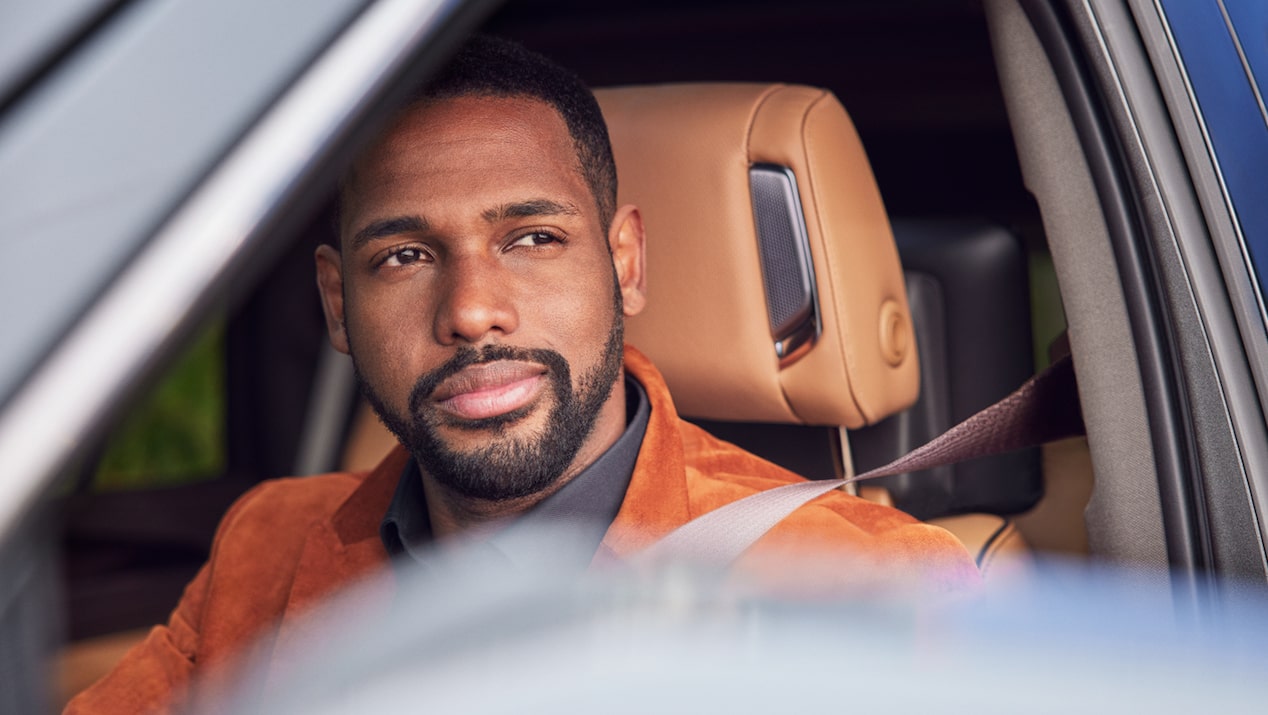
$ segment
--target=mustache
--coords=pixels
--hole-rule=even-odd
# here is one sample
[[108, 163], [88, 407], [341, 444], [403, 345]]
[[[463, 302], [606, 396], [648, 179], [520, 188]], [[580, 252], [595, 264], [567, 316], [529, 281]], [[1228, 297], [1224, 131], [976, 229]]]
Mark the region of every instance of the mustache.
[[411, 414], [417, 414], [424, 403], [444, 381], [471, 366], [505, 360], [535, 363], [544, 365], [556, 383], [571, 387], [570, 365], [561, 354], [553, 350], [521, 348], [503, 345], [487, 345], [479, 349], [472, 347], [462, 347], [445, 363], [420, 377], [410, 391], [408, 405]]

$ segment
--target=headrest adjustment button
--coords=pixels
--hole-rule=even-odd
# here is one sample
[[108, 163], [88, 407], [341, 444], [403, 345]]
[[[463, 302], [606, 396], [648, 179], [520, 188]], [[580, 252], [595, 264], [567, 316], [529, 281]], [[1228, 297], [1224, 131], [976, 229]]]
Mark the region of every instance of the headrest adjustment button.
[[907, 312], [895, 300], [889, 299], [882, 304], [880, 311], [880, 350], [885, 361], [892, 367], [897, 367], [904, 361], [912, 345], [910, 321]]

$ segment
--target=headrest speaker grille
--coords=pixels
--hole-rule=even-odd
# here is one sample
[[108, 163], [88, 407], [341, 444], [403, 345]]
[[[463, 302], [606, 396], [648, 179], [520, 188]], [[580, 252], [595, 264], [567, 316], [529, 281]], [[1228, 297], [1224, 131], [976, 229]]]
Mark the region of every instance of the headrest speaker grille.
[[768, 315], [775, 350], [782, 363], [791, 362], [811, 346], [820, 333], [820, 328], [814, 271], [803, 212], [793, 172], [788, 168], [771, 164], [758, 164], [750, 169], [750, 181]]

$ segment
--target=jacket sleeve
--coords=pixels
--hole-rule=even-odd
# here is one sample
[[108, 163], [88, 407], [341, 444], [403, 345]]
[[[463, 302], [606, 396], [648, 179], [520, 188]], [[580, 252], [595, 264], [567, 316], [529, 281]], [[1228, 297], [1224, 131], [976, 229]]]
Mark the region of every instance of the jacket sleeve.
[[208, 566], [204, 565], [195, 578], [188, 586], [166, 625], [155, 626], [142, 641], [129, 650], [111, 672], [69, 702], [64, 712], [68, 715], [118, 713], [166, 713], [172, 711], [181, 693], [187, 688], [194, 670], [199, 636], [196, 626], [208, 580]]
[[199, 659], [200, 627], [223, 536], [244, 506], [259, 493], [263, 485], [259, 485], [240, 497], [222, 519], [212, 546], [210, 558], [188, 585], [166, 624], [155, 626], [142, 641], [129, 650], [111, 672], [72, 699], [65, 708], [64, 715], [166, 713], [176, 710], [191, 682]]

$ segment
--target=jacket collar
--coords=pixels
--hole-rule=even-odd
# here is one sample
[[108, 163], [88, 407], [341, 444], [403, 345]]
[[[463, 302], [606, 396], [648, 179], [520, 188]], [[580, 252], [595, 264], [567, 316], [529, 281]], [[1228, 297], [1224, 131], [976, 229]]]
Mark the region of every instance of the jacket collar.
[[398, 444], [388, 454], [366, 477], [362, 483], [343, 503], [336, 511], [331, 520], [331, 526], [341, 542], [347, 545], [370, 539], [379, 540], [379, 524], [388, 507], [409, 457], [405, 449]]

